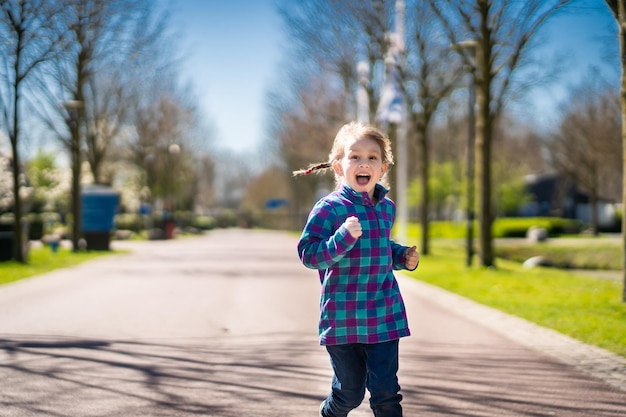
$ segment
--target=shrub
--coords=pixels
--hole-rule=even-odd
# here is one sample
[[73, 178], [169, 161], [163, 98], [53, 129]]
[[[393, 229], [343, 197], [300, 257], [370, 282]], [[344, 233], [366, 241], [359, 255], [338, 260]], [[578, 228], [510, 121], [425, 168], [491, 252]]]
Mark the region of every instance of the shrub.
[[39, 240], [43, 237], [44, 233], [44, 223], [42, 219], [39, 215], [28, 215], [28, 240]]
[[202, 230], [210, 230], [216, 227], [216, 219], [210, 216], [200, 215], [193, 218], [191, 222], [191, 226], [197, 229]]
[[[546, 229], [549, 236], [556, 236], [564, 234], [573, 234], [578, 233], [583, 229], [581, 224], [578, 220], [555, 218], [497, 218], [493, 225], [493, 238], [500, 238], [525, 237], [529, 227], [536, 226], [541, 227]], [[429, 223], [430, 238], [462, 238], [466, 236], [467, 225], [465, 222], [439, 221], [433, 221]], [[411, 236], [421, 236], [421, 225], [418, 223], [410, 223], [408, 226], [408, 234]], [[474, 220], [473, 231], [474, 237], [478, 237], [478, 222]]]
[[133, 213], [122, 213], [115, 216], [115, 225], [116, 229], [121, 230], [130, 230], [134, 232], [138, 233], [144, 229], [144, 218], [141, 214]]
[[494, 222], [493, 229], [493, 237], [500, 238], [525, 237], [527, 232], [531, 227], [536, 226], [546, 229], [549, 236], [556, 236], [564, 234], [580, 233], [582, 226], [579, 221], [570, 219], [541, 217], [543, 218], [499, 218]]
[[236, 227], [238, 222], [237, 216], [236, 216], [235, 212], [229, 209], [223, 209], [217, 214], [216, 218], [216, 222], [218, 227], [223, 228]]

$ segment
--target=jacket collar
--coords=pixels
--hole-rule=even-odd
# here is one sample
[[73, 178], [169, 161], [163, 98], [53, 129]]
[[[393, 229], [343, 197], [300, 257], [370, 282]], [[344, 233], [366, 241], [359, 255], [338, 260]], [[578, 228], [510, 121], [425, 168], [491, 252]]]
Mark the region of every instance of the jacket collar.
[[[374, 202], [370, 198], [367, 192], [363, 192], [359, 193], [346, 184], [342, 184], [339, 190], [339, 193], [354, 203], [363, 205], [368, 206], [375, 206]], [[379, 183], [377, 183], [374, 190], [374, 194], [377, 198], [377, 203], [380, 203], [385, 197], [388, 191], [384, 186]]]

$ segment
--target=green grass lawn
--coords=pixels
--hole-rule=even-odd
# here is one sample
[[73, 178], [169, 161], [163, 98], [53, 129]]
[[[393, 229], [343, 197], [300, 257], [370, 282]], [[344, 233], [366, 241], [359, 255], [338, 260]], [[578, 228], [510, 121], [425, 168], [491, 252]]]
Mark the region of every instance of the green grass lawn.
[[116, 252], [96, 251], [73, 253], [70, 249], [60, 248], [55, 254], [48, 247], [38, 247], [29, 249], [28, 264], [22, 264], [13, 261], [5, 262], [0, 262], [0, 285], [41, 274], [62, 268], [74, 266], [93, 259]]
[[543, 256], [549, 259], [554, 266], [561, 268], [589, 269], [594, 270], [622, 270], [622, 251], [621, 242], [614, 239], [593, 238], [589, 239], [550, 239], [546, 242], [538, 243], [528, 243], [524, 241], [512, 244], [505, 243], [496, 246], [496, 256], [522, 263], [527, 259], [534, 256]]
[[409, 274], [415, 278], [446, 289], [481, 303], [571, 336], [586, 343], [598, 346], [626, 357], [626, 304], [621, 301], [622, 283], [606, 279], [583, 276], [563, 270], [552, 268], [524, 269], [520, 263], [498, 259], [496, 269], [488, 269], [475, 266], [469, 270], [465, 265], [465, 253], [463, 244], [457, 240], [445, 239], [432, 240], [431, 254], [422, 258], [419, 269]]

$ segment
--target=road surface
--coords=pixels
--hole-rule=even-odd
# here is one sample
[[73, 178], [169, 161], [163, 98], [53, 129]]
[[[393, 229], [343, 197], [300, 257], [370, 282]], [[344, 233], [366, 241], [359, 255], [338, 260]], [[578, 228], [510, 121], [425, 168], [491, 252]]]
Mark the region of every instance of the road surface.
[[[77, 266], [0, 287], [0, 417], [62, 416], [93, 417], [143, 416], [292, 417], [317, 416], [318, 405], [328, 392], [331, 374], [326, 352], [316, 343], [319, 284], [316, 272], [302, 267], [296, 253], [297, 236], [279, 232], [230, 229], [213, 231], [201, 237], [149, 242], [113, 242], [114, 249], [129, 248], [133, 253], [116, 254]], [[498, 323], [499, 330], [461, 302], [443, 302], [425, 286], [401, 275], [399, 279], [406, 302], [413, 336], [401, 340], [400, 382], [403, 388], [405, 417], [455, 416], [460, 417], [557, 416], [626, 417], [626, 392], [505, 334]], [[351, 417], [372, 416], [366, 402]]]

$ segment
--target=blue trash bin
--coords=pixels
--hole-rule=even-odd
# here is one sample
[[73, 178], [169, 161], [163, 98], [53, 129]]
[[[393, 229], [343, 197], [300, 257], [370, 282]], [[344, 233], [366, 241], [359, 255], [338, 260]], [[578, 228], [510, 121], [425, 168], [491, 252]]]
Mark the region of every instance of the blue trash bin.
[[83, 235], [89, 250], [110, 250], [110, 242], [111, 234], [115, 227], [114, 222], [115, 216], [118, 210], [120, 198], [119, 193], [109, 187], [100, 185], [85, 186], [81, 193], [81, 227]]

